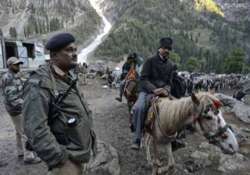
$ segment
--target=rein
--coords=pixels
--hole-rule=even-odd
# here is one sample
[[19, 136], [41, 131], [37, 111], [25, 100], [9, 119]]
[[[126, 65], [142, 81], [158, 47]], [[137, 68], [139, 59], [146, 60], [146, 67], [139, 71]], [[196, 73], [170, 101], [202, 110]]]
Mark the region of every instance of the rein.
[[217, 142], [216, 138], [221, 136], [226, 132], [229, 127], [230, 129], [230, 126], [228, 125], [226, 125], [223, 127], [218, 128], [218, 129], [215, 134], [208, 133], [204, 133], [204, 136], [208, 139], [210, 143], [216, 143]]
[[227, 124], [223, 127], [219, 127], [215, 133], [214, 134], [210, 132], [205, 133], [204, 130], [204, 128], [201, 122], [201, 118], [199, 118], [203, 116], [201, 116], [195, 120], [193, 121], [196, 122], [198, 121], [203, 132], [204, 132], [203, 134], [206, 139], [211, 143], [215, 143], [217, 142], [217, 138], [221, 136], [226, 132], [228, 128], [231, 128], [229, 124], [228, 126]]
[[160, 122], [161, 124], [160, 118], [157, 107], [157, 102], [159, 99], [158, 95], [156, 98], [155, 96], [152, 103], [154, 114], [155, 112], [155, 116], [157, 124], [161, 133], [165, 138], [169, 139], [169, 141], [175, 140], [177, 135], [177, 133], [176, 131], [173, 135], [169, 135], [165, 132], [164, 131], [162, 128]]

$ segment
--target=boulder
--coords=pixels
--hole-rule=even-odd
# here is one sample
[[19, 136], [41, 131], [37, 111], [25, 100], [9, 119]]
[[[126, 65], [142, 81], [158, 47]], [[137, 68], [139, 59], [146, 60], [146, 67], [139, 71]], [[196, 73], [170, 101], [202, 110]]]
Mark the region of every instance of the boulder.
[[219, 165], [218, 170], [222, 172], [231, 172], [233, 171], [242, 169], [246, 167], [247, 165], [247, 159], [241, 154], [237, 153], [233, 155], [232, 156], [223, 154], [220, 155], [220, 161]]
[[206, 142], [204, 142], [199, 146], [199, 150], [198, 150], [191, 154], [191, 158], [192, 157], [196, 159], [206, 159], [212, 162], [212, 164], [216, 166], [219, 171], [227, 173], [238, 170], [243, 168], [248, 167], [249, 161], [245, 156], [239, 153], [237, 153], [233, 155], [224, 154], [219, 148], [213, 145]]
[[233, 112], [237, 118], [238, 118], [242, 121], [246, 123], [250, 124], [250, 106], [229, 96], [222, 94], [216, 94], [217, 98], [219, 98], [225, 106], [226, 106], [230, 107], [231, 112]]
[[248, 155], [249, 157], [250, 153], [250, 141], [248, 140], [244, 140], [244, 141], [240, 143], [240, 153], [246, 155]]
[[90, 161], [85, 167], [86, 174], [89, 175], [120, 175], [120, 167], [118, 155], [117, 150], [110, 145], [102, 141], [98, 141], [97, 144], [97, 153], [96, 157], [91, 160]]
[[209, 155], [209, 154], [204, 152], [198, 151], [196, 151], [191, 154], [191, 158], [198, 159], [208, 159]]

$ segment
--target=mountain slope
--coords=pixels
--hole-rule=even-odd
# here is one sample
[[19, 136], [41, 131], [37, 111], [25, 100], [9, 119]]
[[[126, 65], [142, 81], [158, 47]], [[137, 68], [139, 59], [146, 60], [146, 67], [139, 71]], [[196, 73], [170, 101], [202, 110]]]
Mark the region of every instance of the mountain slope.
[[0, 0], [0, 29], [1, 27], [5, 36], [9, 36], [9, 29], [14, 26], [20, 38], [26, 37], [27, 38], [35, 38], [39, 37], [44, 34], [46, 34], [60, 30], [66, 31], [70, 31], [74, 33], [78, 36], [81, 41], [86, 41], [95, 32], [97, 32], [101, 22], [98, 16], [94, 10], [90, 5], [88, 0]]
[[[134, 0], [106, 0], [110, 7], [107, 11], [116, 11], [112, 19], [117, 19], [112, 31], [106, 40], [96, 52], [96, 57], [103, 57], [108, 58], [112, 57], [114, 61], [119, 61], [123, 55], [129, 52], [134, 51], [141, 53], [144, 57], [148, 57], [156, 52], [158, 45], [158, 40], [164, 36], [170, 36], [174, 38], [175, 43], [174, 47], [176, 52], [181, 56], [181, 62], [185, 63], [189, 57], [197, 57], [198, 59], [206, 62], [205, 68], [208, 70], [220, 71], [223, 60], [232, 49], [239, 47], [250, 53], [250, 44], [249, 21], [250, 16], [246, 16], [250, 10], [241, 11], [241, 5], [234, 2], [219, 0], [174, 0], [176, 1], [168, 0], [142, 0], [138, 1]], [[231, 18], [234, 13], [229, 9], [235, 6], [235, 11], [242, 12], [240, 21]], [[241, 0], [245, 3], [244, 7], [250, 4], [247, 0]], [[118, 4], [124, 4], [126, 5], [118, 8], [114, 8]]]

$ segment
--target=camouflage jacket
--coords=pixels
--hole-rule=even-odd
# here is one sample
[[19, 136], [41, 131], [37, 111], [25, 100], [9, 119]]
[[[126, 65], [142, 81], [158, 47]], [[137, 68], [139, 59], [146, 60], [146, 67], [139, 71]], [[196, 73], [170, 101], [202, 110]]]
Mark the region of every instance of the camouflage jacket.
[[[25, 119], [24, 126], [25, 132], [33, 148], [40, 158], [47, 163], [48, 167], [52, 168], [68, 159], [71, 159], [75, 161], [88, 162], [90, 156], [90, 152], [94, 146], [95, 140], [95, 135], [92, 129], [92, 115], [82, 95], [79, 91], [77, 85], [73, 86], [73, 88], [69, 88], [71, 83], [74, 79], [73, 74], [66, 75], [57, 67], [50, 65], [45, 65], [40, 67], [37, 71], [33, 72], [25, 85], [24, 92], [24, 97], [23, 114]], [[65, 98], [58, 105], [55, 102], [61, 94], [64, 94], [70, 89]], [[80, 121], [74, 124], [74, 121]], [[65, 80], [61, 78], [65, 76]]]
[[23, 81], [22, 81], [19, 73], [16, 74], [10, 71], [7, 72], [7, 73], [3, 75], [2, 82], [3, 94], [4, 98], [4, 102], [6, 109], [11, 116], [15, 116], [21, 114], [22, 110], [23, 100]]

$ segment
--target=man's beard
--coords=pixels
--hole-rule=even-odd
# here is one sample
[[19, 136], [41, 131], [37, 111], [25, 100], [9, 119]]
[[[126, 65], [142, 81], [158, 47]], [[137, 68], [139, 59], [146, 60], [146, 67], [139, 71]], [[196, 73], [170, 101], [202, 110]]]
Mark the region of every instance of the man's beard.
[[162, 57], [165, 59], [168, 59], [169, 55], [169, 53], [164, 53]]
[[77, 64], [78, 63], [73, 63], [69, 65], [69, 69], [73, 69], [76, 68]]
[[19, 69], [12, 69], [12, 72], [16, 73], [15, 74], [19, 72], [21, 70]]
[[72, 60], [73, 60], [69, 67], [70, 69], [74, 69], [78, 64], [77, 61], [77, 57], [72, 58]]

